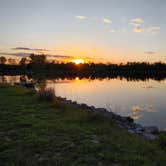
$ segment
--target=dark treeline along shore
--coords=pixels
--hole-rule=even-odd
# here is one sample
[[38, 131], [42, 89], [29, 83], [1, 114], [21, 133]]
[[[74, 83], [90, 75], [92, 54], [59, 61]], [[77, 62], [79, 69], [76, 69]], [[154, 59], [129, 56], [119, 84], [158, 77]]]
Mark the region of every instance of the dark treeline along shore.
[[79, 64], [79, 65], [71, 62], [67, 63], [62, 63], [48, 62], [45, 55], [38, 55], [32, 54], [27, 58], [22, 58], [19, 63], [20, 64], [16, 64], [12, 61], [11, 60], [6, 63], [8, 61], [4, 57], [0, 57], [0, 75], [26, 75], [33, 78], [34, 77], [60, 78], [69, 78], [71, 79], [76, 77], [83, 78], [89, 78], [93, 79], [98, 78], [115, 78], [119, 77], [120, 79], [125, 78], [128, 80], [147, 80], [145, 79], [164, 80], [166, 77], [166, 64], [161, 62], [152, 63], [142, 62], [129, 62], [125, 64], [114, 64], [108, 63], [110, 64], [97, 63], [99, 64], [91, 63]]

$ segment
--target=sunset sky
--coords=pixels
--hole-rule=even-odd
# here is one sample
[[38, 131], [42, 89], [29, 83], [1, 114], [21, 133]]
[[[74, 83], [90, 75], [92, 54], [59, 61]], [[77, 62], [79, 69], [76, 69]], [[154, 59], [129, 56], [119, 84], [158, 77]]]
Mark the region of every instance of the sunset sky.
[[166, 62], [166, 0], [0, 0], [0, 55], [19, 57], [17, 56], [26, 56], [30, 53], [42, 53], [46, 54], [52, 58], [65, 61], [77, 58], [82, 58], [89, 61], [100, 62], [110, 62], [117, 63], [129, 61], [150, 61], [148, 62], [161, 61]]

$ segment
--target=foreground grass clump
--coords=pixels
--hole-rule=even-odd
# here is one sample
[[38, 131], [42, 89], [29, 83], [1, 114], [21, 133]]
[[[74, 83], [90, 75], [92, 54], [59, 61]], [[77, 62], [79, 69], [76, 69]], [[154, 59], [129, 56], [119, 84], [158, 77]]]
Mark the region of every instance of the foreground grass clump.
[[147, 165], [152, 166], [161, 165], [165, 165], [166, 161], [166, 150], [165, 145], [166, 137], [163, 132], [160, 140], [153, 142], [146, 141], [142, 138], [130, 134], [124, 130], [120, 129], [110, 120], [100, 115], [89, 112], [85, 110], [81, 110], [73, 106], [67, 104], [61, 101], [52, 102], [43, 100], [41, 101], [38, 95], [31, 95], [27, 89], [20, 87], [4, 85], [0, 85], [0, 165], [3, 166], [39, 166], [37, 165], [46, 166], [52, 166], [56, 165], [60, 166], [101, 165], [107, 166], [108, 165], [129, 165], [134, 166]]
[[55, 101], [55, 93], [54, 89], [48, 88], [50, 89], [40, 90], [38, 91], [38, 95], [41, 100], [54, 101]]

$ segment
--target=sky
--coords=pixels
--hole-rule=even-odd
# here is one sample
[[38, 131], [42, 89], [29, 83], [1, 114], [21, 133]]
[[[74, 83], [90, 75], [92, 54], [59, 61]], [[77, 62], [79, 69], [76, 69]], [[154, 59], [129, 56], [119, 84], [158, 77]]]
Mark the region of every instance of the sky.
[[101, 62], [124, 63], [128, 61], [143, 61], [154, 62], [159, 61], [166, 62], [166, 9], [166, 0], [0, 0], [0, 56], [13, 57], [15, 58], [28, 55], [31, 53], [42, 53], [47, 54], [49, 58], [55, 58], [58, 60], [68, 60], [80, 58], [86, 59], [88, 61]]

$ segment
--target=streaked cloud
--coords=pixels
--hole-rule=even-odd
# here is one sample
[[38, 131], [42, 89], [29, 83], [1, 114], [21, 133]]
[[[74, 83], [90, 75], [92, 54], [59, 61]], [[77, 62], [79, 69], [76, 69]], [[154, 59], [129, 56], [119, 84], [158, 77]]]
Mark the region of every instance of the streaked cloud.
[[105, 23], [109, 23], [108, 24], [112, 23], [112, 20], [108, 18], [104, 18], [101, 20]]
[[111, 29], [110, 28], [109, 32], [113, 33], [117, 31], [115, 29]]
[[156, 52], [154, 51], [145, 51], [144, 53], [149, 55], [156, 54]]
[[63, 55], [56, 55], [46, 54], [46, 56], [58, 58], [62, 59], [71, 58], [75, 58], [73, 56]]
[[[0, 55], [5, 56], [15, 56], [22, 57], [26, 57], [31, 56], [29, 55], [33, 53], [22, 52], [12, 53], [4, 52], [0, 52]], [[64, 59], [69, 58], [73, 58], [73, 56], [61, 55], [48, 54], [44, 54], [48, 57], [51, 57]]]
[[153, 26], [146, 28], [146, 32], [150, 33], [155, 34], [159, 32], [161, 28], [158, 26]]
[[10, 48], [13, 50], [19, 50], [32, 51], [41, 51], [39, 52], [46, 51], [50, 51], [50, 50], [39, 48], [35, 48], [21, 47], [16, 47], [14, 48]]
[[14, 56], [23, 57], [27, 57], [31, 54], [30, 53], [26, 53], [22, 52], [15, 53], [1, 52], [0, 51], [0, 55], [5, 56]]
[[141, 18], [135, 18], [131, 20], [132, 23], [136, 23], [139, 24], [144, 23], [144, 20]]
[[130, 22], [129, 24], [136, 27], [141, 25], [138, 23]]
[[75, 16], [75, 18], [82, 20], [84, 20], [88, 18], [85, 16], [77, 15], [79, 16]]
[[135, 28], [134, 26], [133, 32], [138, 33], [139, 33], [143, 32], [143, 28], [139, 27], [141, 26], [136, 26]]

